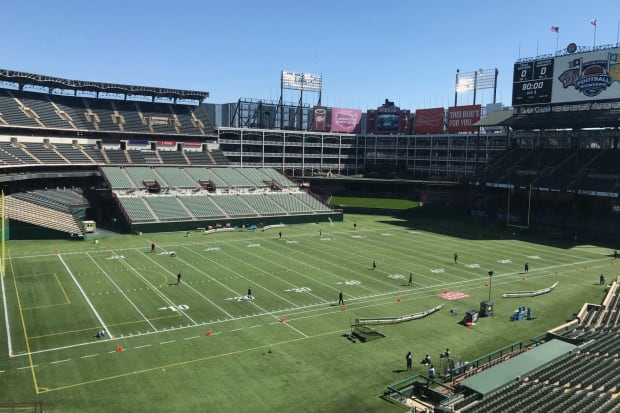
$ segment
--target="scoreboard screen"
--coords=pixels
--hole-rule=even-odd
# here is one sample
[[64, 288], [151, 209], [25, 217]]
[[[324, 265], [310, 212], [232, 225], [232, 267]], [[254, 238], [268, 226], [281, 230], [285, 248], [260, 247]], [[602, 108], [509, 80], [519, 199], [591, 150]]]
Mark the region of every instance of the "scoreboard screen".
[[554, 58], [540, 60], [516, 63], [514, 67], [513, 84], [513, 98], [512, 105], [516, 106], [534, 104], [541, 104], [550, 103], [552, 95], [553, 76]]

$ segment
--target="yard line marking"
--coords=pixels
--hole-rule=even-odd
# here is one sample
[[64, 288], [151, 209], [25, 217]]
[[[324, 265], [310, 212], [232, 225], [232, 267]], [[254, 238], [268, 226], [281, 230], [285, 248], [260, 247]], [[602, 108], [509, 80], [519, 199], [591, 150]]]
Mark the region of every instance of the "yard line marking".
[[62, 360], [50, 362], [50, 364], [57, 364], [67, 362], [71, 360], [72, 359], [66, 359]]
[[[15, 294], [18, 306], [18, 310], [20, 319], [22, 326], [26, 347], [27, 352], [30, 353], [30, 344], [27, 331], [25, 319], [24, 319], [20, 296], [12, 260], [10, 252], [9, 253], [9, 261], [15, 290]], [[39, 390], [38, 382], [34, 368], [35, 366], [33, 363], [32, 355], [29, 354], [28, 357], [35, 393], [38, 394]]]
[[95, 357], [99, 355], [100, 354], [91, 354], [89, 355], [82, 356], [79, 358], [83, 359]]
[[95, 316], [101, 324], [102, 328], [105, 329], [107, 335], [111, 338], [113, 338], [113, 336], [109, 330], [108, 327], [99, 314], [83, 289], [66, 263], [62, 257], [60, 253], [58, 253], [57, 256], [78, 288], [88, 305], [89, 305]]
[[158, 331], [157, 329], [151, 322], [140, 310], [118, 285], [116, 282], [114, 282], [104, 269], [100, 266], [88, 252], [86, 252], [87, 257], [90, 259], [101, 272], [128, 301], [134, 308], [139, 315], [149, 324], [154, 331]]
[[[380, 300], [387, 300], [390, 296], [397, 295], [410, 297], [406, 299], [415, 299], [423, 294], [428, 295], [435, 295], [437, 289], [440, 288], [459, 286], [466, 286], [477, 289], [483, 288], [481, 282], [487, 280], [486, 275], [474, 278], [428, 285], [404, 292], [400, 290], [391, 291], [379, 293], [349, 300], [360, 303], [376, 302], [372, 304], [354, 307], [357, 309], [366, 308], [390, 304], [390, 302]], [[282, 310], [264, 311], [260, 313], [245, 315], [226, 320], [211, 321], [202, 325], [218, 324], [241, 320], [251, 317], [255, 317], [270, 316], [286, 314], [290, 317], [292, 315], [306, 315], [288, 321], [294, 321], [313, 317], [333, 314], [335, 310], [331, 307], [326, 307], [324, 303], [318, 303], [316, 304], [306, 305]], [[542, 273], [545, 270], [550, 268], [567, 267], [600, 261], [607, 261], [607, 258], [594, 259], [568, 263], [546, 267], [542, 267], [535, 271], [531, 271], [529, 277], [543, 278], [549, 276]], [[36, 354], [68, 349], [88, 345], [102, 343], [100, 342], [88, 342], [30, 352], [20, 352], [13, 357], [24, 356], [30, 356]], [[498, 285], [506, 283], [510, 283], [514, 281], [510, 277], [520, 273], [518, 272], [511, 272], [494, 276]], [[166, 331], [182, 330], [186, 328], [194, 328], [197, 326], [185, 326], [187, 327], [174, 328]], [[312, 312], [327, 310], [327, 313], [311, 315]], [[161, 343], [159, 344], [166, 344], [175, 342], [176, 340]], [[231, 331], [236, 331], [243, 330], [243, 328], [239, 328]], [[133, 337], [122, 337], [128, 339]], [[108, 353], [115, 353], [115, 351], [111, 351]], [[222, 334], [218, 332], [214, 334]]]
[[199, 338], [199, 336], [192, 336], [194, 337], [189, 337], [183, 339], [185, 340], [191, 340]]
[[153, 346], [150, 344], [145, 344], [147, 345], [143, 345], [135, 347], [134, 348], [134, 349], [138, 349]]
[[5, 288], [4, 279], [7, 274], [0, 274], [0, 281], [2, 293], [3, 303], [4, 316], [7, 335], [8, 353], [9, 357], [13, 356], [12, 342], [11, 337], [10, 326], [8, 314], [8, 308], [7, 304]]
[[[212, 305], [225, 314], [230, 318], [234, 318], [235, 317], [218, 305], [210, 299], [190, 285], [185, 282], [185, 286], [197, 294]], [[169, 274], [174, 275], [173, 273], [151, 258], [147, 257], [150, 260], [164, 271]], [[179, 260], [188, 265], [197, 271], [196, 267], [177, 257]]]
[[159, 344], [161, 345], [175, 343], [176, 341], [177, 340], [172, 340], [170, 341], [160, 342]]
[[15, 370], [33, 369], [39, 366], [37, 365], [28, 365], [30, 366], [20, 367]]
[[[288, 303], [292, 305], [296, 305], [295, 303], [283, 297], [271, 290], [262, 286], [254, 280], [252, 284], [256, 285], [271, 294]], [[220, 253], [234, 260], [239, 261], [239, 259], [237, 259], [230, 254], [223, 252]], [[256, 269], [262, 273], [269, 274], [265, 271], [261, 270], [257, 267], [247, 262], [246, 264]], [[237, 272], [233, 272], [237, 275], [245, 280], [250, 281], [247, 277]], [[287, 284], [292, 285], [291, 283], [285, 282]], [[245, 254], [248, 252], [244, 250]], [[280, 280], [281, 282], [285, 281]], [[218, 265], [222, 266], [221, 264]], [[276, 278], [278, 277], [273, 277]]]
[[86, 385], [107, 382], [114, 380], [138, 375], [157, 371], [168, 368], [185, 366], [201, 362], [218, 359], [225, 357], [229, 357], [251, 352], [262, 349], [289, 344], [314, 338], [317, 338], [342, 332], [342, 329], [323, 333], [312, 336], [299, 337], [294, 339], [277, 342], [240, 350], [233, 351], [225, 353], [206, 356], [195, 359], [188, 360], [144, 369], [91, 380], [49, 389], [46, 389], [46, 392], [52, 392], [70, 389]]
[[[326, 259], [318, 258], [326, 255], [329, 252], [322, 250], [318, 250], [310, 246], [307, 246], [302, 250], [295, 249], [289, 246], [284, 246], [289, 250], [293, 250], [297, 253], [305, 256], [312, 260], [311, 262], [322, 261], [332, 269], [336, 267], [348, 272], [351, 273], [352, 269], [341, 265], [336, 265]], [[386, 281], [370, 276], [365, 272], [356, 272], [355, 275], [361, 277], [371, 280], [373, 282], [377, 282], [388, 285], [393, 288], [394, 285]], [[312, 267], [333, 277], [337, 277], [338, 281], [344, 282], [347, 278], [333, 274], [333, 272], [325, 270], [319, 266]], [[377, 291], [361, 284], [360, 287], [373, 293], [377, 293]], [[361, 255], [357, 254], [352, 250], [351, 254], [361, 257]], [[331, 289], [338, 292], [338, 288], [332, 286]], [[314, 251], [314, 255], [306, 251]], [[329, 253], [329, 255], [334, 256], [335, 254]], [[279, 254], [284, 257], [284, 254]], [[368, 257], [362, 257], [365, 259]]]
[[[170, 306], [177, 307], [175, 303], [162, 293], [159, 288], [146, 279], [139, 271], [132, 266], [124, 259], [117, 260], [120, 262], [129, 270], [140, 279], [157, 295], [166, 303]], [[195, 325], [199, 324], [189, 316], [186, 312], [181, 309], [176, 309], [179, 313], [184, 315], [187, 318]], [[112, 249], [111, 253], [115, 253]], [[152, 261], [151, 257], [148, 259]]]
[[[292, 270], [283, 265], [268, 259], [264, 256], [256, 254], [252, 254], [251, 252], [243, 250], [244, 253], [249, 254], [263, 261], [266, 261], [270, 263], [275, 266], [281, 267], [288, 272], [293, 272], [304, 277], [305, 278], [312, 281], [314, 283], [318, 283], [328, 288], [334, 288], [304, 275], [301, 272]], [[262, 270], [256, 266], [249, 264], [254, 268], [263, 273], [271, 277], [276, 279], [282, 283], [292, 287], [297, 287], [297, 285], [276, 276], [269, 272]], [[293, 305], [297, 305], [273, 292], [268, 290], [271, 293], [277, 296], [283, 300], [288, 302]], [[311, 293], [310, 295], [326, 303], [329, 302], [323, 298]], [[233, 259], [239, 260], [229, 254], [223, 252], [221, 253]], [[242, 249], [231, 244], [231, 247], [241, 250]], [[278, 255], [283, 256], [283, 253]], [[242, 276], [244, 279], [246, 278]]]

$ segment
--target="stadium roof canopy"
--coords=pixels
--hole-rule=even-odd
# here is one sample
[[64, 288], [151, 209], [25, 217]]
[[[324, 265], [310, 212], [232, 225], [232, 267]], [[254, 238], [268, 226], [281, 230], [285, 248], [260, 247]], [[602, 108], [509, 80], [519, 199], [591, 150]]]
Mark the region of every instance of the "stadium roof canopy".
[[478, 121], [472, 126], [479, 126], [483, 127], [492, 126], [502, 126], [502, 123], [514, 115], [512, 110], [499, 110], [491, 113], [486, 116]]
[[523, 130], [542, 129], [572, 129], [576, 130], [586, 128], [618, 127], [620, 124], [620, 111], [614, 110], [592, 110], [590, 111], [558, 112], [542, 113], [537, 113], [521, 115], [515, 115], [500, 123], [503, 126], [509, 126], [515, 129]]
[[572, 108], [566, 105], [562, 106], [547, 107], [545, 111], [541, 111], [530, 113], [518, 113], [518, 110], [502, 110], [493, 112], [478, 121], [473, 125], [478, 127], [501, 126], [509, 126], [516, 130], [553, 129], [574, 129], [616, 127], [620, 126], [620, 104], [609, 104], [610, 108], [600, 109], [590, 109], [592, 105], [586, 104], [578, 110], [569, 110]]
[[26, 85], [40, 86], [43, 87], [77, 91], [87, 91], [99, 93], [114, 93], [128, 95], [132, 95], [147, 96], [152, 98], [165, 97], [165, 98], [178, 99], [197, 100], [201, 102], [210, 95], [208, 92], [187, 90], [173, 89], [144, 86], [128, 85], [86, 81], [73, 80], [9, 70], [4, 69], [0, 69], [0, 81], [18, 83], [20, 90]]
[[489, 395], [507, 385], [513, 383], [530, 374], [531, 372], [541, 368], [548, 364], [560, 359], [573, 352], [577, 346], [558, 340], [551, 340], [517, 356], [463, 380], [461, 385], [477, 392], [484, 396]]

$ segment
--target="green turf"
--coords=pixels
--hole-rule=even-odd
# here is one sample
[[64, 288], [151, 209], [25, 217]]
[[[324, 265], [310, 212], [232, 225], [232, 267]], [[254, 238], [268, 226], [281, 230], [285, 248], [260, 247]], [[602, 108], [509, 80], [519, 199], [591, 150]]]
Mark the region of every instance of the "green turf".
[[[468, 361], [515, 341], [524, 341], [565, 321], [586, 302], [600, 303], [604, 293], [597, 279], [601, 272], [613, 277], [619, 272], [605, 249], [594, 246], [563, 248], [496, 237], [489, 228], [467, 227], [463, 237], [447, 231], [453, 225], [438, 225], [434, 231], [428, 222], [407, 222], [383, 216], [347, 215], [344, 222], [311, 224], [252, 232], [231, 232], [211, 234], [162, 233], [101, 238], [100, 243], [71, 241], [8, 242], [4, 284], [13, 357], [9, 357], [6, 333], [0, 339], [3, 356], [0, 370], [1, 402], [41, 400], [46, 412], [101, 412], [124, 411], [171, 412], [209, 411], [226, 412], [399, 412], [403, 409], [380, 399], [386, 385], [427, 369], [418, 363], [427, 352], [435, 359], [448, 346], [456, 359]], [[355, 344], [342, 337], [355, 318], [399, 316], [426, 310], [443, 303], [445, 309], [422, 320], [374, 327], [387, 338]], [[465, 311], [477, 308], [489, 295], [487, 270], [495, 271], [491, 292], [496, 314], [467, 329], [458, 323]], [[530, 298], [502, 299], [503, 291], [534, 290], [550, 286], [557, 280], [560, 286], [550, 294]], [[531, 307], [536, 320], [511, 322], [509, 317], [518, 306]], [[470, 297], [448, 302], [437, 295], [447, 290], [466, 293]], [[98, 340], [92, 337], [104, 323], [115, 337]], [[414, 372], [404, 372], [406, 351], [414, 353]], [[255, 300], [236, 300], [245, 294], [251, 286]], [[344, 293], [345, 307], [336, 304], [340, 289]], [[409, 272], [414, 272], [414, 287], [406, 286]], [[520, 274], [525, 261], [530, 263], [529, 275]], [[159, 246], [155, 254], [149, 252], [151, 240]], [[182, 272], [182, 284], [176, 287], [176, 273]], [[458, 265], [453, 262], [454, 251], [459, 253]], [[377, 270], [370, 269], [373, 258], [377, 260]]]
[[341, 207], [388, 209], [391, 210], [403, 210], [415, 208], [419, 207], [419, 202], [405, 199], [396, 199], [384, 198], [380, 199], [376, 198], [354, 197], [333, 196], [330, 201], [331, 205]]

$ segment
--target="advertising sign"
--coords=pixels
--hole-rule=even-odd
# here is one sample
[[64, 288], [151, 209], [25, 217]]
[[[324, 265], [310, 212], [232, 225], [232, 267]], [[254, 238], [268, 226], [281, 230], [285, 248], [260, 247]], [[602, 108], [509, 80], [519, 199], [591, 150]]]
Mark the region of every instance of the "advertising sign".
[[465, 106], [448, 107], [448, 132], [452, 133], [459, 132], [472, 132], [476, 131], [476, 127], [473, 126], [476, 122], [480, 120], [481, 114], [481, 105], [471, 105]]
[[325, 132], [327, 129], [327, 108], [318, 106], [313, 108], [313, 131]]
[[561, 56], [555, 58], [552, 95], [551, 103], [562, 103], [597, 100], [620, 100], [620, 48], [613, 48], [585, 53]]
[[361, 129], [361, 120], [362, 110], [356, 109], [332, 108], [331, 132], [354, 133], [360, 133]]
[[444, 133], [444, 108], [443, 108], [421, 109], [417, 110], [415, 114], [414, 127], [414, 133], [419, 134]]

